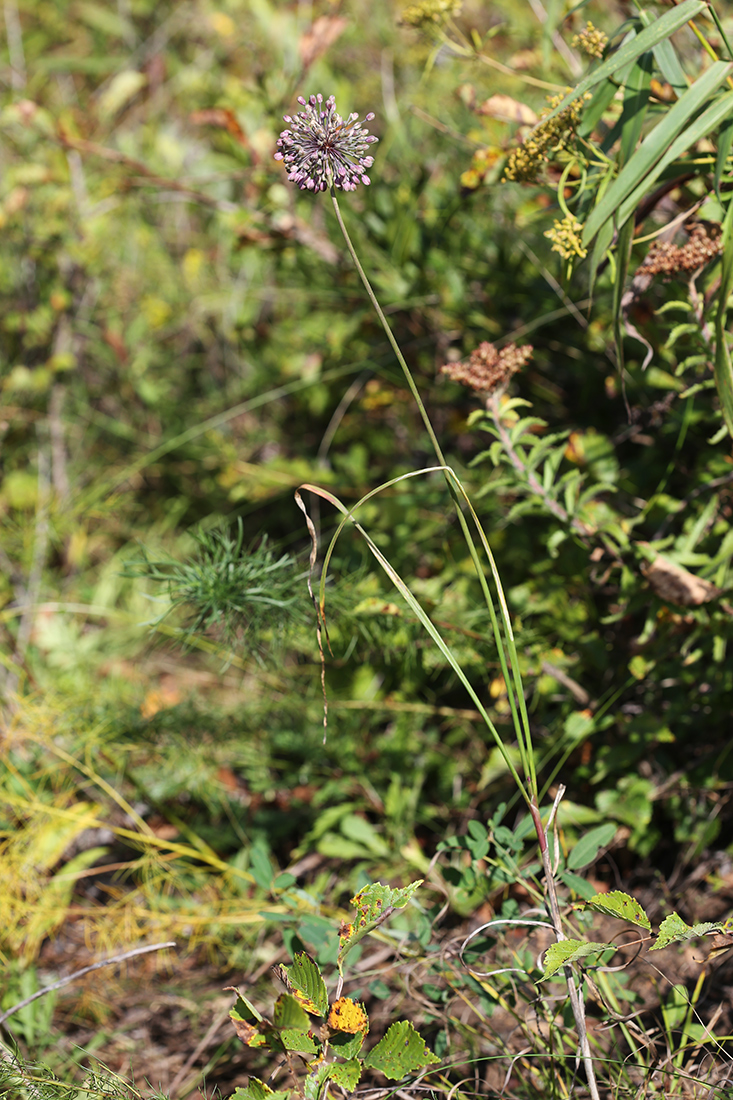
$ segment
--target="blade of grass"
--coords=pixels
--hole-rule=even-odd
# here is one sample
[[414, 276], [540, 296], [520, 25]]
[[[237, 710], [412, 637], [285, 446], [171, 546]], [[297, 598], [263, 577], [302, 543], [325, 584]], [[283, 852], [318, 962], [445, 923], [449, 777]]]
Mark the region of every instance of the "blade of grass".
[[693, 84], [686, 94], [673, 105], [664, 118], [647, 136], [591, 213], [583, 230], [583, 242], [586, 246], [606, 222], [619, 211], [617, 223], [623, 224], [620, 210], [622, 203], [627, 217], [632, 194], [635, 206], [638, 202], [638, 188], [642, 180], [644, 192], [668, 164], [718, 124], [731, 108], [726, 95], [711, 105], [693, 124], [688, 126], [689, 121], [701, 107], [704, 102], [723, 82], [733, 66], [727, 62], [716, 62]]
[[633, 39], [627, 42], [575, 86], [542, 122], [546, 123], [574, 101], [628, 63], [634, 61], [643, 53], [653, 49], [683, 26], [696, 15], [708, 8], [704, 0], [684, 0], [684, 2], [666, 12], [642, 31]]
[[728, 308], [728, 301], [733, 285], [733, 201], [730, 201], [724, 222], [722, 238], [723, 254], [721, 280], [715, 326], [716, 330], [716, 344], [714, 368], [714, 376], [723, 415], [729, 433], [733, 438], [733, 365], [727, 342], [726, 324]]
[[[448, 467], [435, 467], [428, 470], [412, 471], [372, 491], [349, 510], [333, 493], [318, 486], [307, 484], [301, 485], [299, 491], [307, 490], [332, 504], [344, 517], [332, 539], [325, 557], [321, 578], [320, 605], [323, 610], [325, 603], [325, 584], [329, 562], [339, 535], [348, 522], [352, 522], [364, 539], [368, 548], [464, 686], [491, 734], [519, 790], [529, 805], [531, 800], [524, 783], [519, 775], [499, 733], [460, 664], [436, 627], [412, 592], [379, 549], [363, 527], [355, 520], [353, 514], [360, 505], [390, 484], [394, 484], [409, 477], [439, 470], [458, 480]], [[520, 754], [524, 748], [520, 739]], [[525, 768], [525, 759], [521, 761]], [[304, 509], [301, 499], [300, 506]]]

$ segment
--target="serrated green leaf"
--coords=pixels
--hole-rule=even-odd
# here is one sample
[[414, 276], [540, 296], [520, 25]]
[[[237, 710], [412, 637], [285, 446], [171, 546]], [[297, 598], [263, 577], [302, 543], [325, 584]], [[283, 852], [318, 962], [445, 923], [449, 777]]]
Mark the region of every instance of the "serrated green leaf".
[[307, 1031], [310, 1026], [310, 1020], [305, 1010], [293, 995], [286, 993], [279, 996], [274, 1006], [273, 1021], [274, 1026], [279, 1029], [289, 1028]]
[[291, 1095], [292, 1090], [279, 1091], [275, 1092], [257, 1078], [250, 1077], [248, 1085], [244, 1088], [238, 1087], [231, 1096], [229, 1100], [287, 1100]]
[[349, 1060], [356, 1057], [360, 1052], [364, 1041], [365, 1035], [365, 1031], [360, 1031], [354, 1034], [336, 1031], [331, 1033], [329, 1043], [332, 1050], [338, 1057]]
[[590, 73], [573, 88], [543, 121], [551, 119], [572, 102], [648, 50], [652, 50], [678, 30], [708, 6], [703, 0], [683, 0], [685, 1], [656, 18], [650, 26], [646, 27], [633, 39], [627, 42]]
[[648, 135], [594, 208], [587, 220], [583, 232], [583, 244], [587, 246], [601, 228], [615, 215], [617, 224], [621, 225], [638, 203], [640, 182], [645, 192], [663, 169], [694, 143], [716, 126], [730, 112], [733, 93], [722, 96], [691, 124], [690, 120], [725, 79], [733, 66], [730, 62], [714, 62], [669, 110], [657, 125]]
[[330, 1079], [334, 1080], [336, 1084], [349, 1091], [352, 1091], [360, 1080], [362, 1067], [358, 1059], [355, 1058], [342, 1063], [334, 1063], [330, 1065]]
[[631, 896], [621, 891], [613, 891], [603, 894], [597, 894], [585, 904], [585, 908], [610, 916], [620, 918], [651, 931], [651, 925], [648, 917], [641, 905]]
[[693, 926], [687, 925], [677, 913], [673, 912], [662, 921], [656, 942], [649, 950], [659, 950], [675, 942], [681, 942], [701, 937], [713, 931], [722, 931], [723, 925], [719, 922], [710, 922], [700, 923]]
[[569, 965], [585, 957], [610, 949], [615, 950], [615, 946], [609, 943], [595, 942], [568, 939], [552, 944], [545, 954], [543, 980], [551, 976], [564, 966]]
[[338, 964], [341, 969], [344, 958], [354, 945], [384, 920], [387, 915], [395, 909], [404, 908], [422, 883], [422, 879], [414, 882], [405, 888], [393, 889], [378, 882], [370, 884], [362, 889], [351, 901], [357, 911], [354, 922], [346, 927], [340, 935], [340, 948], [338, 958]]
[[378, 1044], [369, 1052], [363, 1062], [366, 1067], [378, 1070], [391, 1080], [399, 1080], [407, 1074], [415, 1071], [426, 1065], [439, 1063], [440, 1059], [429, 1050], [422, 1038], [407, 1020], [392, 1024]]
[[355, 1087], [361, 1077], [361, 1063], [356, 1059], [352, 1059], [346, 1062], [336, 1063], [325, 1063], [321, 1062], [312, 1064], [311, 1068], [304, 1081], [304, 1093], [306, 1100], [316, 1100], [323, 1095], [325, 1082], [332, 1080], [342, 1087], [350, 1091]]
[[280, 1031], [280, 1039], [285, 1049], [290, 1052], [317, 1054], [321, 1049], [321, 1044], [316, 1040], [305, 1030], [294, 1028], [285, 1028]]
[[614, 823], [606, 823], [593, 828], [581, 838], [569, 854], [567, 862], [568, 869], [576, 870], [586, 866], [594, 861], [597, 857], [599, 850], [609, 844], [615, 835], [617, 827]]
[[307, 1011], [319, 1016], [325, 1015], [328, 1007], [328, 993], [318, 965], [312, 957], [306, 952], [295, 952], [293, 964], [289, 966], [281, 966], [278, 972], [293, 995]]

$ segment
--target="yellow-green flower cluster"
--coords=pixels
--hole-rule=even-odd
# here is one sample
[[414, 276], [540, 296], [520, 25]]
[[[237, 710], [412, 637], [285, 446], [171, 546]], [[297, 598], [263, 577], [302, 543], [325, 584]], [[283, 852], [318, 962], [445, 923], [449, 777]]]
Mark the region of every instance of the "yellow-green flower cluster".
[[579, 34], [575, 35], [571, 42], [571, 47], [581, 49], [585, 54], [591, 57], [598, 58], [602, 57], [605, 47], [608, 42], [608, 36], [602, 31], [594, 26], [592, 22], [588, 21], [587, 25]]
[[[529, 135], [525, 141], [510, 153], [502, 178], [507, 181], [522, 182], [535, 182], [543, 166], [550, 161], [550, 152], [557, 154], [566, 146], [574, 135], [580, 121], [583, 105], [591, 96], [588, 93], [574, 101], [557, 115], [546, 122], [541, 121]], [[548, 114], [564, 99], [564, 93], [548, 99], [549, 106], [543, 114]]]
[[569, 260], [577, 258], [584, 258], [587, 254], [587, 250], [582, 246], [581, 234], [583, 225], [571, 216], [567, 216], [561, 221], [555, 220], [552, 229], [545, 231], [544, 235], [553, 242], [552, 251], [558, 252], [564, 259]]
[[421, 0], [421, 2], [409, 6], [402, 11], [400, 18], [401, 24], [418, 28], [432, 24], [439, 24], [451, 17], [459, 15], [462, 7], [462, 0]]

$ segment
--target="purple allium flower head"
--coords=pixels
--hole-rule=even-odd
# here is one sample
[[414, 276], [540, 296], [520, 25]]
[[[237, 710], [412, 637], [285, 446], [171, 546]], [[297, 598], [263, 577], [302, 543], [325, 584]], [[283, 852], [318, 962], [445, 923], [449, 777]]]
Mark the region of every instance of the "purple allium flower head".
[[[305, 109], [293, 117], [286, 115], [283, 120], [291, 126], [282, 132], [277, 142], [278, 151], [274, 158], [283, 161], [288, 171], [288, 179], [298, 185], [301, 190], [326, 191], [332, 184], [339, 189], [353, 192], [359, 182], [368, 185], [371, 181], [364, 171], [373, 165], [373, 157], [368, 154], [369, 146], [379, 140], [363, 129], [357, 113], [353, 113], [345, 120], [336, 112], [334, 95], [330, 96], [323, 107], [323, 95], [311, 95], [308, 102], [301, 96], [297, 100]], [[369, 112], [363, 121], [370, 121], [376, 116]]]

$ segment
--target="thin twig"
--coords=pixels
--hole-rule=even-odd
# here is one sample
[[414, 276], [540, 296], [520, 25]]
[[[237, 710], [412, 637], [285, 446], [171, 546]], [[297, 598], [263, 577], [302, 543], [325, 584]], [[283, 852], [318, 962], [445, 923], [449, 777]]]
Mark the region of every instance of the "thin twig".
[[[576, 983], [571, 966], [567, 965], [563, 968], [567, 984], [569, 997], [578, 1035], [579, 1045], [579, 1054], [584, 1066], [591, 1100], [600, 1100], [593, 1062], [585, 1021], [585, 1011], [582, 990]], [[548, 841], [549, 821], [548, 828], [543, 828], [538, 808], [533, 805], [532, 813], [538, 837], [545, 876], [545, 896], [558, 943], [566, 939], [562, 925]], [[554, 814], [565, 792], [565, 787], [561, 785], [558, 789], [552, 812]]]
[[109, 958], [83, 968], [47, 986], [14, 1005], [3, 1013], [0, 1017], [0, 1027], [11, 1016], [37, 999], [68, 984], [92, 971], [127, 960], [134, 957], [163, 949], [177, 947], [175, 941], [170, 941], [165, 943], [140, 947]]

